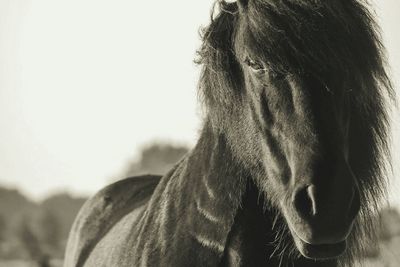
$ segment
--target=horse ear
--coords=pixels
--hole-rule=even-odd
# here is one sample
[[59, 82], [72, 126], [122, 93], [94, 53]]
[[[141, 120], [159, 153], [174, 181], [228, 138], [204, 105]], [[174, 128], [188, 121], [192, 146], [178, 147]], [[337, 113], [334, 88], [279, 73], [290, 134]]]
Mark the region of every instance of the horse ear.
[[247, 7], [249, 0], [226, 0], [223, 2], [230, 4], [236, 3], [239, 9], [240, 10], [242, 11], [247, 8]]
[[239, 10], [243, 11], [244, 10], [247, 8], [249, 0], [237, 0], [237, 4], [239, 8]]

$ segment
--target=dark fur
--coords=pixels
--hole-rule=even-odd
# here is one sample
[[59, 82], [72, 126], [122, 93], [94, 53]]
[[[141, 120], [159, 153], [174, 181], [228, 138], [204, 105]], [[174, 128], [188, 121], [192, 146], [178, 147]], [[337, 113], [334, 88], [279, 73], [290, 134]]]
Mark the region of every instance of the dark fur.
[[[387, 111], [388, 103], [394, 99], [394, 92], [385, 69], [385, 58], [379, 29], [373, 18], [366, 1], [342, 0], [288, 1], [254, 0], [248, 6], [247, 19], [250, 23], [244, 25], [237, 4], [218, 1], [216, 8], [219, 12], [203, 33], [203, 45], [199, 53], [203, 69], [200, 85], [200, 95], [213, 128], [230, 136], [230, 143], [239, 160], [257, 171], [258, 162], [251, 162], [250, 154], [259, 153], [257, 147], [245, 147], [241, 131], [247, 123], [241, 114], [241, 108], [246, 101], [242, 71], [238, 62], [243, 59], [243, 47], [234, 47], [241, 37], [247, 45], [246, 50], [254, 57], [266, 63], [271, 71], [282, 75], [311, 76], [328, 83], [332, 80], [329, 75], [334, 73], [333, 79], [344, 81], [341, 86], [325, 86], [334, 94], [348, 93], [352, 115], [350, 161], [360, 189], [362, 207], [352, 234], [348, 251], [340, 260], [350, 265], [363, 249], [369, 238], [373, 237], [374, 227], [373, 218], [385, 196], [386, 190], [386, 169], [389, 157], [388, 140], [388, 118]], [[278, 232], [277, 243], [283, 248], [294, 249], [284, 222]], [[276, 207], [273, 193], [266, 192], [270, 207]], [[286, 254], [281, 250], [281, 256]], [[245, 32], [239, 27], [246, 28]]]
[[[241, 0], [237, 3], [217, 2], [211, 24], [203, 31], [203, 44], [199, 52], [199, 62], [202, 66], [199, 93], [205, 108], [205, 119], [200, 138], [195, 148], [166, 175], [148, 182], [142, 178], [130, 179], [107, 188], [88, 201], [76, 220], [70, 235], [65, 263], [65, 267], [98, 266], [304, 266], [310, 267], [351, 266], [373, 237], [374, 218], [386, 193], [386, 174], [389, 161], [387, 108], [393, 103], [394, 93], [386, 72], [384, 56], [379, 31], [364, 0]], [[311, 80], [323, 86], [311, 87], [308, 96], [323, 103], [317, 107], [321, 113], [328, 103], [341, 108], [348, 107], [350, 116], [349, 141], [349, 162], [356, 178], [356, 186], [360, 194], [361, 208], [349, 237], [347, 252], [338, 259], [323, 261], [309, 260], [299, 254], [278, 201], [288, 195], [272, 186], [262, 161], [263, 152], [260, 143], [265, 141], [273, 152], [279, 151], [279, 144], [260, 139], [258, 124], [254, 122], [254, 96], [251, 100], [248, 93], [252, 88], [246, 84], [246, 71], [242, 65], [246, 53], [267, 65], [269, 74], [293, 78], [299, 81]], [[290, 134], [302, 141], [302, 132], [313, 137], [312, 127], [283, 119], [277, 122], [284, 126], [293, 123]], [[335, 149], [335, 132], [327, 135]], [[274, 118], [266, 116], [262, 123], [270, 123]], [[276, 82], [273, 88], [278, 89], [283, 83]], [[300, 147], [307, 152], [313, 147]], [[282, 90], [278, 93], [283, 95], [289, 91]], [[255, 99], [261, 103], [265, 103], [265, 99]], [[276, 106], [275, 99], [267, 99]], [[332, 127], [326, 121], [321, 125]], [[303, 161], [302, 154], [297, 159]]]

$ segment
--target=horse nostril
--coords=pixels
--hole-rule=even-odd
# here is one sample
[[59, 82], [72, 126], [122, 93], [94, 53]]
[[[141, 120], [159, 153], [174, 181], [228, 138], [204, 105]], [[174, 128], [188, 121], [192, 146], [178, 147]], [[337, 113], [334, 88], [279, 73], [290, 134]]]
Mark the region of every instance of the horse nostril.
[[317, 215], [318, 212], [316, 202], [316, 187], [313, 185], [311, 185], [307, 187], [307, 194], [311, 202], [312, 206], [312, 215]]
[[293, 201], [294, 206], [297, 212], [303, 217], [308, 217], [317, 215], [318, 212], [315, 198], [316, 190], [314, 185], [309, 185], [297, 191], [294, 196]]

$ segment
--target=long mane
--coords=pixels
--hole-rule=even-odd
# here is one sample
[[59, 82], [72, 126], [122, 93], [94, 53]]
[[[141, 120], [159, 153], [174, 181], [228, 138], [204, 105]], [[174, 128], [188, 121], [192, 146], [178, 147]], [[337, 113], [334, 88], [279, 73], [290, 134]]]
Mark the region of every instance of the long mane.
[[[237, 4], [217, 0], [210, 25], [204, 29], [202, 34], [203, 44], [199, 51], [199, 63], [203, 66], [199, 86], [199, 93], [205, 108], [206, 116], [212, 123], [213, 127], [222, 131], [227, 131], [232, 128], [240, 113], [240, 109], [244, 104], [244, 86], [242, 70], [238, 62], [241, 55], [235, 52], [243, 48], [234, 47], [237, 39], [242, 37], [248, 53], [267, 63], [271, 71], [300, 75], [311, 75], [322, 81], [338, 80], [344, 83], [332, 89], [334, 93], [344, 91], [349, 94], [351, 110], [350, 149], [349, 161], [357, 180], [361, 198], [361, 210], [350, 238], [347, 253], [339, 259], [343, 265], [350, 265], [363, 251], [373, 236], [374, 218], [386, 194], [387, 180], [387, 173], [390, 168], [388, 109], [394, 102], [395, 94], [386, 70], [385, 50], [382, 44], [380, 30], [366, 0], [285, 0], [281, 1], [267, 0], [250, 0], [246, 12], [245, 30], [239, 28], [242, 18]], [[278, 242], [293, 242], [284, 240], [280, 236]]]

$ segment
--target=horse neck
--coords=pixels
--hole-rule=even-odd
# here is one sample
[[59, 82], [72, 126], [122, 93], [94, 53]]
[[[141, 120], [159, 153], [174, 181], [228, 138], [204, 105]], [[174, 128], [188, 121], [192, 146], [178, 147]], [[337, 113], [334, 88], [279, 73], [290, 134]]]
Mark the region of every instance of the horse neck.
[[246, 189], [246, 183], [248, 179], [248, 175], [243, 167], [234, 158], [231, 150], [227, 142], [225, 135], [221, 133], [215, 133], [211, 128], [206, 126], [203, 131], [199, 140], [196, 146], [187, 158], [186, 169], [183, 176], [188, 187], [187, 190], [191, 192], [190, 198], [196, 213], [199, 218], [193, 228], [206, 231], [208, 231], [213, 228], [220, 230], [221, 226], [225, 230], [221, 232], [220, 241], [225, 243], [227, 236], [242, 200], [242, 196]]
[[155, 266], [217, 266], [223, 255], [228, 236], [241, 201], [242, 194], [245, 189], [246, 178], [242, 169], [234, 163], [232, 155], [223, 134], [217, 134], [209, 127], [205, 127], [196, 146], [175, 168], [162, 178], [148, 205], [145, 215], [142, 219], [138, 238], [135, 237], [135, 247], [139, 252], [148, 247], [153, 248], [152, 258], [141, 254], [142, 261], [149, 262]]
[[196, 146], [188, 157], [186, 179], [196, 184], [196, 190], [198, 198], [214, 206], [219, 204], [221, 201], [224, 203], [228, 202], [235, 206], [240, 204], [242, 195], [246, 189], [246, 185], [249, 175], [245, 168], [234, 158], [232, 151], [223, 133], [215, 133], [211, 128], [206, 126], [203, 130], [202, 134]]

